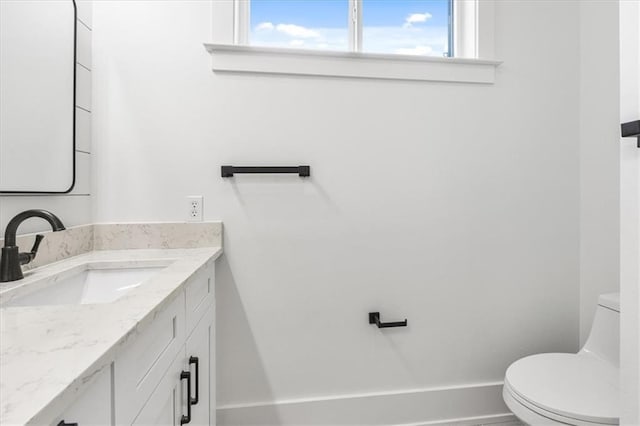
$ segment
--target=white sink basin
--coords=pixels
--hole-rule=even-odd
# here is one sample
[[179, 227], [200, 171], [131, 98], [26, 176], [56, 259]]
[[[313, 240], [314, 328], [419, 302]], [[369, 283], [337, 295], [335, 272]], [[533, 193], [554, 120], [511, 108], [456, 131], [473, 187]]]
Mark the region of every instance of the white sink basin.
[[57, 274], [43, 278], [16, 289], [15, 294], [2, 296], [6, 301], [2, 303], [1, 307], [24, 306], [97, 304], [114, 302], [128, 292], [137, 287], [145, 280], [168, 266], [135, 266], [115, 268], [107, 264], [85, 264]]

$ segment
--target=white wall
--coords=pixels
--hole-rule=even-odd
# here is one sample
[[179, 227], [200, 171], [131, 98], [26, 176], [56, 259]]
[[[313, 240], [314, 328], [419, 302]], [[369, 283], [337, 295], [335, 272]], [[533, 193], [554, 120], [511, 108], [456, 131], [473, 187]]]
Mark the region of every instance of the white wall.
[[580, 340], [582, 345], [588, 336], [597, 304], [599, 294], [619, 291], [619, 111], [619, 54], [618, 47], [619, 32], [618, 1], [580, 1], [580, 8], [580, 220]]
[[[400, 82], [330, 78], [212, 74], [209, 57], [202, 46], [212, 32], [209, 2], [126, 2], [96, 2], [94, 20], [94, 142], [97, 221], [184, 220], [186, 195], [204, 194], [205, 218], [224, 220], [226, 252], [218, 271], [218, 404], [223, 405], [411, 389], [499, 381], [510, 362], [533, 352], [578, 350], [579, 304], [579, 22], [578, 2], [496, 2], [496, 57], [503, 60], [494, 85]], [[292, 176], [220, 178], [220, 164], [295, 164], [310, 163], [313, 176], [305, 181]], [[367, 324], [367, 312], [378, 309], [386, 320], [408, 318], [410, 327], [382, 332]]]
[[[625, 138], [620, 141], [620, 161], [621, 225], [620, 229], [621, 241], [621, 279], [620, 283], [621, 301], [621, 425], [640, 425], [640, 151], [634, 138]], [[638, 78], [640, 74], [640, 2], [620, 2], [620, 122], [627, 122], [640, 119], [640, 82]]]
[[[76, 182], [73, 190], [68, 194], [54, 195], [14, 196], [0, 195], [0, 230], [4, 230], [7, 224], [17, 213], [29, 209], [38, 208], [50, 210], [58, 216], [67, 227], [84, 224], [92, 223], [91, 192], [91, 85], [92, 1], [78, 0], [77, 44], [76, 115]], [[23, 223], [18, 230], [20, 234], [40, 231], [50, 229], [46, 222], [38, 219], [32, 219]], [[32, 173], [38, 173], [37, 169]]]

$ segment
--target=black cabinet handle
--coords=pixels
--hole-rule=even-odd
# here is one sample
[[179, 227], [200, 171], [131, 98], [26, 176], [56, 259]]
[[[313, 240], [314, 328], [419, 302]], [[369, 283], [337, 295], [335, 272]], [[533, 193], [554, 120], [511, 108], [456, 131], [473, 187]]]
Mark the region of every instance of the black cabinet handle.
[[199, 400], [199, 358], [194, 356], [190, 356], [189, 361], [189, 365], [194, 364], [195, 366], [195, 397], [191, 399], [192, 406], [198, 404]]
[[62, 420], [56, 425], [59, 426], [78, 426], [78, 423], [68, 423], [63, 420]]
[[185, 379], [187, 380], [187, 390], [188, 388], [187, 397], [187, 415], [182, 415], [180, 422], [181, 426], [185, 424], [190, 423], [191, 419], [191, 408], [192, 402], [190, 397], [191, 381], [191, 373], [187, 371], [182, 371], [180, 377], [181, 381]]
[[370, 312], [368, 315], [369, 320], [369, 324], [375, 324], [379, 328], [403, 327], [407, 326], [407, 318], [403, 321], [393, 322], [388, 322], [384, 323], [380, 321], [380, 312]]

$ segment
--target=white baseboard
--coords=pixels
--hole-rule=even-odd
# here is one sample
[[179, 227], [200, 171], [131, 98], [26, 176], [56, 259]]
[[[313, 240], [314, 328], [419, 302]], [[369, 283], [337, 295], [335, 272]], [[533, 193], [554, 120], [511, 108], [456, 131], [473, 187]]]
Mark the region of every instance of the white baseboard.
[[319, 398], [279, 401], [268, 403], [240, 404], [221, 406], [217, 409], [217, 426], [373, 426], [392, 425], [415, 426], [448, 425], [485, 425], [498, 424], [502, 426], [519, 424], [505, 405], [502, 398], [502, 382], [493, 382], [473, 385], [418, 389], [388, 393], [376, 393], [338, 396]]
[[480, 426], [526, 426], [518, 420], [516, 416], [510, 413], [496, 415], [471, 417], [467, 418], [449, 419], [442, 421], [434, 421], [400, 425], [396, 426]]

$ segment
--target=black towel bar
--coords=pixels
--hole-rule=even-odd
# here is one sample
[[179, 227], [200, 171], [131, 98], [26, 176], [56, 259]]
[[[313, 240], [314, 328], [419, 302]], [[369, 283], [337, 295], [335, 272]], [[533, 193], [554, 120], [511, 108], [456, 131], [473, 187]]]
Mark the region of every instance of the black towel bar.
[[232, 177], [236, 174], [297, 174], [301, 177], [310, 177], [310, 166], [306, 165], [296, 166], [253, 166], [243, 167], [224, 165], [221, 168], [221, 175], [223, 178]]

